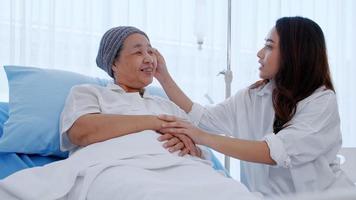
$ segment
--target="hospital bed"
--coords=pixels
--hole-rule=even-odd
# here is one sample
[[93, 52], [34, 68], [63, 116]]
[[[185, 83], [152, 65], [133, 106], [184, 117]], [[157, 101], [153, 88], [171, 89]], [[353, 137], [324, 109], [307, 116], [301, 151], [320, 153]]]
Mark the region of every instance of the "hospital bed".
[[[228, 192], [244, 196], [251, 196], [246, 187], [229, 178], [219, 161], [209, 149], [205, 153], [207, 160], [190, 157], [181, 157], [175, 156], [164, 150], [160, 143], [154, 138], [157, 134], [149, 130], [142, 133], [125, 136], [94, 144], [80, 150], [68, 158], [68, 152], [60, 152], [59, 147], [59, 119], [66, 98], [72, 86], [85, 83], [90, 84], [104, 85], [108, 84], [108, 80], [90, 77], [75, 73], [61, 70], [51, 70], [31, 67], [11, 66], [6, 66], [5, 69], [9, 84], [9, 102], [0, 102], [0, 199], [51, 199], [59, 197], [66, 199], [68, 194], [75, 196], [68, 199], [83, 199], [93, 190], [89, 190], [90, 185], [95, 182], [97, 176], [114, 168], [121, 178], [112, 180], [121, 180], [113, 184], [100, 184], [108, 187], [123, 184], [131, 190], [135, 189], [137, 184], [152, 183], [160, 185], [161, 187], [149, 184], [139, 190], [144, 195], [153, 195], [155, 199], [166, 199], [165, 195], [156, 198], [156, 191], [164, 192], [166, 195], [173, 194], [204, 196], [209, 198], [210, 193], [218, 195], [214, 190], [220, 191], [230, 186], [236, 188]], [[122, 144], [134, 144], [122, 142], [129, 140], [136, 142], [135, 138], [141, 138], [137, 141], [147, 141], [146, 138], [150, 139], [148, 143], [156, 145], [156, 154], [142, 154], [148, 150], [140, 143], [139, 148], [130, 146], [121, 147]], [[164, 96], [162, 90], [155, 87], [148, 87], [148, 92], [152, 95]], [[203, 191], [202, 185], [214, 189], [203, 192], [197, 192], [189, 189], [191, 185]], [[173, 187], [177, 184], [181, 184], [182, 188], [188, 188], [186, 192], [179, 191], [181, 187]], [[192, 178], [196, 174], [200, 174], [200, 178]], [[136, 169], [142, 176], [135, 174]], [[142, 177], [147, 178], [143, 181], [138, 179]], [[130, 181], [135, 177], [138, 181]], [[159, 182], [162, 178], [167, 181]], [[147, 160], [156, 162], [142, 162]], [[169, 199], [178, 199], [178, 196]], [[153, 178], [160, 175], [159, 179]], [[180, 174], [186, 174], [187, 178]], [[214, 180], [219, 180], [216, 184]]]
[[[21, 140], [28, 138], [32, 142], [37, 142], [28, 145], [37, 146], [42, 146], [41, 142], [48, 142], [49, 137], [44, 139], [29, 137], [21, 137], [25, 134], [29, 135], [38, 130], [35, 129], [37, 125], [44, 125], [40, 122], [31, 124], [31, 120], [43, 120], [43, 123], [46, 124], [45, 118], [49, 117], [48, 115], [41, 116], [45, 111], [42, 112], [38, 111], [43, 104], [41, 97], [35, 98], [36, 93], [45, 93], [43, 97], [47, 97], [47, 103], [59, 108], [63, 106], [65, 97], [66, 96], [54, 98], [49, 96], [61, 95], [59, 93], [67, 93], [70, 87], [77, 84], [86, 83], [91, 83], [106, 84], [107, 80], [88, 77], [69, 72], [61, 71], [53, 71], [45, 69], [15, 66], [8, 66], [7, 74], [9, 78], [10, 94], [10, 100], [15, 101], [12, 114], [17, 115], [13, 119], [11, 123], [18, 122], [18, 126], [24, 126], [21, 128], [9, 128], [8, 131], [14, 131], [19, 137], [12, 137], [8, 134], [3, 137], [3, 127], [9, 117], [9, 102], [0, 102], [0, 180], [20, 170], [37, 166], [42, 166], [60, 160], [67, 158], [67, 153], [63, 153], [53, 152], [53, 147], [46, 147], [41, 149], [31, 148], [20, 148], [16, 149], [17, 143], [21, 143]], [[225, 174], [226, 172], [222, 165], [210, 150], [210, 159], [215, 169]], [[149, 94], [157, 95], [163, 97], [167, 97], [161, 88], [153, 87], [148, 87]], [[57, 122], [52, 123], [53, 126], [47, 125], [51, 128], [58, 129], [59, 117], [59, 109], [57, 109], [56, 118], [51, 119], [52, 114], [49, 119]], [[48, 112], [54, 111], [53, 108], [49, 108]], [[57, 80], [57, 84], [52, 82]], [[19, 105], [19, 109], [15, 107]], [[29, 144], [25, 142], [21, 144]], [[55, 105], [59, 103], [62, 105]], [[60, 144], [53, 144], [58, 146]], [[37, 136], [41, 136], [39, 133]]]
[[[53, 162], [61, 160], [66, 158], [68, 156], [61, 156], [49, 155], [45, 156], [43, 155], [23, 153], [9, 152], [0, 152], [0, 179], [6, 178], [8, 176], [20, 170], [38, 166], [42, 166]], [[0, 140], [2, 135], [4, 122], [8, 119], [8, 114], [9, 102], [0, 102]], [[212, 161], [214, 169], [219, 171], [227, 176], [229, 176], [224, 168], [220, 162], [215, 155], [211, 151], [211, 156], [210, 160]], [[158, 95], [162, 95], [157, 88], [153, 87], [149, 89], [156, 93], [156, 91]]]

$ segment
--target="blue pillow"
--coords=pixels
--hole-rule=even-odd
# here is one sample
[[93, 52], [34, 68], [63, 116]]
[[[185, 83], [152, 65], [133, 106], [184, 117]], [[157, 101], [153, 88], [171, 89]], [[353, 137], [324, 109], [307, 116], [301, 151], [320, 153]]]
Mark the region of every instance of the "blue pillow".
[[68, 156], [66, 152], [61, 152], [59, 148], [59, 124], [60, 114], [63, 108], [67, 96], [72, 86], [85, 83], [102, 85], [103, 86], [107, 84], [108, 80], [99, 79], [86, 76], [77, 73], [59, 70], [44, 69], [40, 68], [16, 66], [5, 66], [5, 71], [8, 79], [9, 87], [9, 120], [4, 124], [3, 135], [0, 139], [0, 152], [13, 152], [30, 154], [53, 155], [64, 157]]
[[8, 103], [2, 102], [0, 102], [0, 139], [3, 133], [3, 126], [5, 122], [8, 118]]

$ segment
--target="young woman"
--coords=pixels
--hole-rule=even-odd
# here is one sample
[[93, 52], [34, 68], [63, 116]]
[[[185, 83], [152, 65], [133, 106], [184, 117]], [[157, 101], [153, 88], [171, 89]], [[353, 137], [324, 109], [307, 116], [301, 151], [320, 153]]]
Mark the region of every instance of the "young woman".
[[[340, 128], [340, 122], [335, 92], [331, 79], [326, 50], [325, 40], [322, 30], [316, 23], [309, 19], [301, 17], [285, 17], [278, 20], [265, 39], [265, 45], [257, 54], [260, 65], [260, 76], [262, 80], [245, 89], [238, 92], [232, 97], [213, 107], [205, 108], [191, 101], [178, 87], [168, 73], [163, 57], [156, 51], [158, 58], [158, 68], [155, 76], [160, 82], [171, 100], [185, 110], [201, 129], [196, 127], [188, 122], [173, 116], [162, 115], [161, 119], [171, 122], [164, 124], [161, 132], [175, 134], [187, 134], [195, 143], [208, 146], [229, 156], [242, 160], [242, 167], [241, 171], [245, 176], [244, 182], [252, 192], [259, 192], [266, 196], [300, 192], [307, 192], [354, 186], [339, 167], [336, 155], [340, 148], [342, 143]], [[166, 140], [163, 135], [160, 140]], [[220, 136], [224, 134], [229, 136]]]

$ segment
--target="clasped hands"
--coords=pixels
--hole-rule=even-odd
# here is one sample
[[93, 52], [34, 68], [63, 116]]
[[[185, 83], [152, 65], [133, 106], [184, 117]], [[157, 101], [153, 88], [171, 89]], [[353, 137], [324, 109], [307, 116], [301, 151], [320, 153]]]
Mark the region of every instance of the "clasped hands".
[[160, 128], [156, 131], [162, 135], [158, 139], [159, 141], [164, 142], [162, 146], [169, 150], [168, 151], [172, 153], [176, 151], [180, 151], [178, 155], [183, 156], [187, 154], [194, 156], [201, 157], [202, 153], [200, 148], [195, 145], [197, 144], [201, 144], [200, 138], [204, 136], [204, 132], [186, 120], [174, 116], [166, 115], [159, 115], [158, 118], [160, 121]]

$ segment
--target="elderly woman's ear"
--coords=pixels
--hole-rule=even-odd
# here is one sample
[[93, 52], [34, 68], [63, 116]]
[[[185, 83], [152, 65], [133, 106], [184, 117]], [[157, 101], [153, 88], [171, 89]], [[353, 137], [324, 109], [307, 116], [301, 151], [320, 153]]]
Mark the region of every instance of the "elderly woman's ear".
[[[116, 72], [117, 72], [118, 68], [119, 67], [115, 65], [115, 64], [114, 62], [111, 68], [113, 72], [113, 73]], [[114, 74], [113, 74], [113, 75], [114, 75]]]

